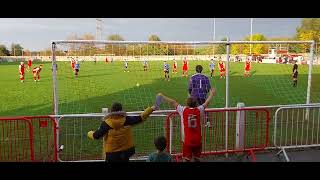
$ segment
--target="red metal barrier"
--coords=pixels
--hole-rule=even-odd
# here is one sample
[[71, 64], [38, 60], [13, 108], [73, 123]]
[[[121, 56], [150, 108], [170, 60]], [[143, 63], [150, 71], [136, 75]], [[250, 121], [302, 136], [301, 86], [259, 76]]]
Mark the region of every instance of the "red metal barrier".
[[0, 136], [0, 161], [34, 161], [38, 162], [49, 161], [57, 161], [57, 128], [56, 123], [54, 119], [47, 116], [24, 116], [20, 117], [0, 118], [0, 127], [1, 131]]
[[[253, 108], [243, 108], [239, 109], [230, 109], [210, 110], [206, 110], [204, 115], [210, 123], [212, 127], [205, 127], [206, 122], [202, 121], [202, 156], [223, 154], [230, 153], [247, 152], [252, 158], [254, 162], [256, 159], [254, 154], [254, 151], [264, 150], [268, 145], [269, 121], [270, 121], [269, 112], [267, 109]], [[167, 151], [171, 153], [177, 160], [182, 157], [182, 143], [180, 137], [181, 130], [180, 128], [181, 120], [178, 113], [175, 112], [168, 115], [166, 121], [166, 134], [168, 141]], [[228, 125], [226, 130], [226, 113], [228, 113]]]

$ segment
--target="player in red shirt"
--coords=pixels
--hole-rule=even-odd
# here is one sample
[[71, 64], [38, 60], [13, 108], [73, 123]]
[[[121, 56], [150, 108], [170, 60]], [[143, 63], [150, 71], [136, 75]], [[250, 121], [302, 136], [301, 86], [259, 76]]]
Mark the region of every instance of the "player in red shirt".
[[105, 62], [108, 63], [108, 58], [106, 56]]
[[23, 82], [24, 82], [24, 78], [25, 72], [24, 62], [22, 61], [19, 66], [20, 81]]
[[250, 76], [251, 64], [249, 60], [248, 59], [245, 63], [245, 66], [244, 71], [245, 69], [244, 77], [249, 77]]
[[187, 58], [186, 60], [186, 56], [183, 61], [183, 74], [182, 75], [183, 77], [187, 77], [188, 75], [188, 63], [189, 65]]
[[72, 71], [74, 71], [74, 69], [75, 61], [72, 57], [71, 62]]
[[174, 59], [173, 58], [174, 63], [173, 64], [173, 73], [177, 73], [177, 61]]
[[201, 126], [203, 118], [205, 108], [207, 108], [210, 102], [216, 93], [215, 89], [211, 89], [209, 97], [206, 100], [204, 104], [200, 105], [197, 104], [197, 99], [190, 97], [187, 100], [187, 105], [183, 106], [179, 104], [174, 100], [159, 93], [158, 95], [172, 106], [176, 108], [177, 111], [181, 117], [181, 139], [183, 143], [182, 156], [183, 160], [189, 162], [194, 156], [194, 161], [200, 161], [201, 154], [202, 150], [202, 143]]
[[32, 65], [32, 61], [30, 57], [28, 60], [28, 69], [27, 69], [29, 72]]
[[225, 79], [225, 66], [221, 59], [220, 59], [218, 64], [219, 64], [220, 75], [220, 79], [222, 79], [223, 76]]
[[40, 81], [40, 73], [42, 69], [42, 65], [38, 65], [40, 66], [38, 67], [33, 68], [32, 72], [33, 72], [34, 81], [36, 82], [38, 78], [38, 81]]

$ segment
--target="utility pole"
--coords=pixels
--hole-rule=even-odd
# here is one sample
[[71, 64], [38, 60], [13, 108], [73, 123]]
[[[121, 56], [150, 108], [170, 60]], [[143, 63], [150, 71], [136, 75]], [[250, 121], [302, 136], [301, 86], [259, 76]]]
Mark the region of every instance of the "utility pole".
[[96, 18], [96, 40], [101, 40], [102, 38], [102, 19], [100, 18]]
[[[253, 25], [253, 18], [251, 18], [251, 30], [250, 37], [250, 41], [252, 41]], [[252, 52], [252, 44], [250, 44], [250, 56]]]
[[[213, 22], [213, 40], [214, 42], [216, 38], [215, 25], [216, 27], [215, 19], [214, 17]], [[213, 55], [215, 55], [215, 45], [213, 48]]]

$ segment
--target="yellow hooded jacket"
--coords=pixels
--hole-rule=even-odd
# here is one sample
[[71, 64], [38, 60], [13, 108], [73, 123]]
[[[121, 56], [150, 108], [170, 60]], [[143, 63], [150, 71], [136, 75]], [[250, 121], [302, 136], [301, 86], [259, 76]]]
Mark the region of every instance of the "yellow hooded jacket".
[[104, 149], [106, 153], [118, 152], [127, 150], [130, 148], [134, 147], [132, 128], [132, 124], [133, 125], [140, 123], [147, 119], [153, 111], [153, 109], [149, 107], [139, 116], [126, 116], [126, 113], [122, 111], [118, 112], [109, 113], [104, 119], [100, 127], [97, 131], [93, 132], [92, 131], [88, 133], [88, 137], [92, 139], [98, 139], [103, 137], [104, 141]]

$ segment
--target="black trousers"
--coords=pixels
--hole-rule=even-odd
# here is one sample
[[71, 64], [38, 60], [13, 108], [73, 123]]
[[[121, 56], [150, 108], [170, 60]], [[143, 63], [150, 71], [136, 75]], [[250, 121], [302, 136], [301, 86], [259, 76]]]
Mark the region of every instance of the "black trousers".
[[106, 153], [106, 157], [105, 161], [108, 162], [129, 162], [129, 158], [133, 155], [135, 154], [135, 148], [133, 147], [131, 148], [130, 148], [124, 151], [114, 152], [110, 153]]

